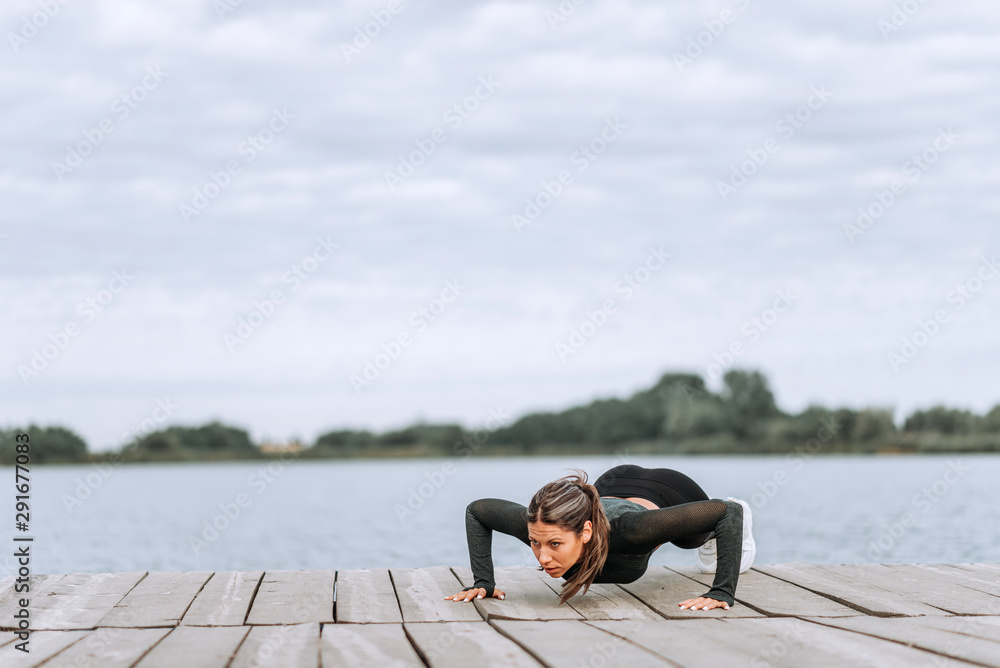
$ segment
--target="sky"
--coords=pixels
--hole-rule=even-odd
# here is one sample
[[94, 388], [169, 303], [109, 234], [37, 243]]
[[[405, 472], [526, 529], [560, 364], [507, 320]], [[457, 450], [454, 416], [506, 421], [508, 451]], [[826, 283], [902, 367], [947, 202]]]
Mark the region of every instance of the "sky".
[[13, 0], [0, 6], [0, 136], [0, 426], [59, 423], [80, 433], [93, 451], [112, 448], [153, 427], [220, 420], [247, 429], [255, 439], [311, 439], [333, 428], [392, 429], [420, 420], [479, 426], [643, 390], [665, 372], [700, 372], [716, 390], [728, 368], [758, 369], [768, 376], [780, 408], [885, 406], [902, 416], [938, 403], [983, 412], [1000, 402], [1000, 316], [998, 116], [1000, 109], [1000, 9], [993, 3], [723, 1], [678, 3], [577, 1], [425, 3], [397, 0], [335, 3], [174, 0], [170, 2]]

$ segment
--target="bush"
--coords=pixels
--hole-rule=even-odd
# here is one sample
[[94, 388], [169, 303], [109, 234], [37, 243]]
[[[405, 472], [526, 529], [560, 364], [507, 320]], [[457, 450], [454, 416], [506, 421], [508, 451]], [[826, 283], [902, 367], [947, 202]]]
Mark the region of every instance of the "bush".
[[867, 408], [857, 413], [857, 417], [851, 435], [852, 440], [859, 441], [870, 441], [885, 438], [898, 432], [890, 410], [884, 409]]
[[903, 430], [907, 432], [936, 432], [942, 434], [968, 434], [975, 430], [975, 416], [969, 411], [948, 408], [939, 405], [924, 411], [919, 410], [910, 415], [905, 421]]
[[86, 442], [78, 435], [69, 429], [60, 426], [42, 427], [32, 424], [25, 429], [0, 430], [0, 464], [15, 464], [17, 452], [15, 438], [17, 434], [24, 433], [29, 434], [30, 458], [31, 464], [85, 462], [88, 458], [88, 450]]

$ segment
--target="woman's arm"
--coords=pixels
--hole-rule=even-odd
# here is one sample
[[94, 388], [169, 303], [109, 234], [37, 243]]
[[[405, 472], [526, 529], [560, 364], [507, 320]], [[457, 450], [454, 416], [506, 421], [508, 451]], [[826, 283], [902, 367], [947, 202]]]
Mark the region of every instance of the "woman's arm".
[[643, 552], [651, 551], [660, 544], [714, 531], [717, 542], [717, 566], [712, 588], [704, 597], [723, 602], [730, 606], [734, 604], [734, 595], [738, 580], [742, 551], [743, 507], [738, 503], [714, 499], [683, 504], [662, 509], [625, 513], [620, 518], [618, 541], [630, 551]]
[[492, 556], [492, 532], [496, 531], [516, 537], [522, 542], [529, 546], [527, 522], [527, 508], [523, 505], [500, 499], [488, 498], [471, 502], [467, 507], [465, 516], [468, 547], [474, 582], [473, 587], [483, 587], [486, 591], [486, 597], [491, 597], [495, 586], [494, 571]]

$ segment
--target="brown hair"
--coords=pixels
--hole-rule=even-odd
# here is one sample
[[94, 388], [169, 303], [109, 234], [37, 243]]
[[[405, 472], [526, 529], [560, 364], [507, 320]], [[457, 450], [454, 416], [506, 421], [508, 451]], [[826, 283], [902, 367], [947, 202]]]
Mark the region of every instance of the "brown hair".
[[562, 529], [580, 535], [587, 520], [591, 521], [593, 526], [591, 539], [583, 546], [582, 560], [579, 570], [561, 586], [560, 604], [564, 603], [583, 587], [585, 594], [598, 573], [603, 567], [609, 553], [610, 525], [600, 502], [600, 495], [594, 486], [587, 483], [587, 473], [579, 469], [572, 469], [575, 473], [546, 484], [535, 493], [528, 507], [527, 516], [529, 523], [540, 522], [557, 525]]

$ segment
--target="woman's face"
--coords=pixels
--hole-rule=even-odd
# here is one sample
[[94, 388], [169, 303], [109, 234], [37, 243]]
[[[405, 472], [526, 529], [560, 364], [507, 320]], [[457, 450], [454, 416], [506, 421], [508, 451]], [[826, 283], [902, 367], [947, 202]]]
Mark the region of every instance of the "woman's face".
[[557, 525], [541, 522], [528, 523], [528, 530], [531, 547], [536, 558], [547, 574], [554, 578], [562, 576], [567, 570], [580, 560], [584, 546], [592, 538], [592, 521], [587, 520], [580, 534], [564, 529]]

